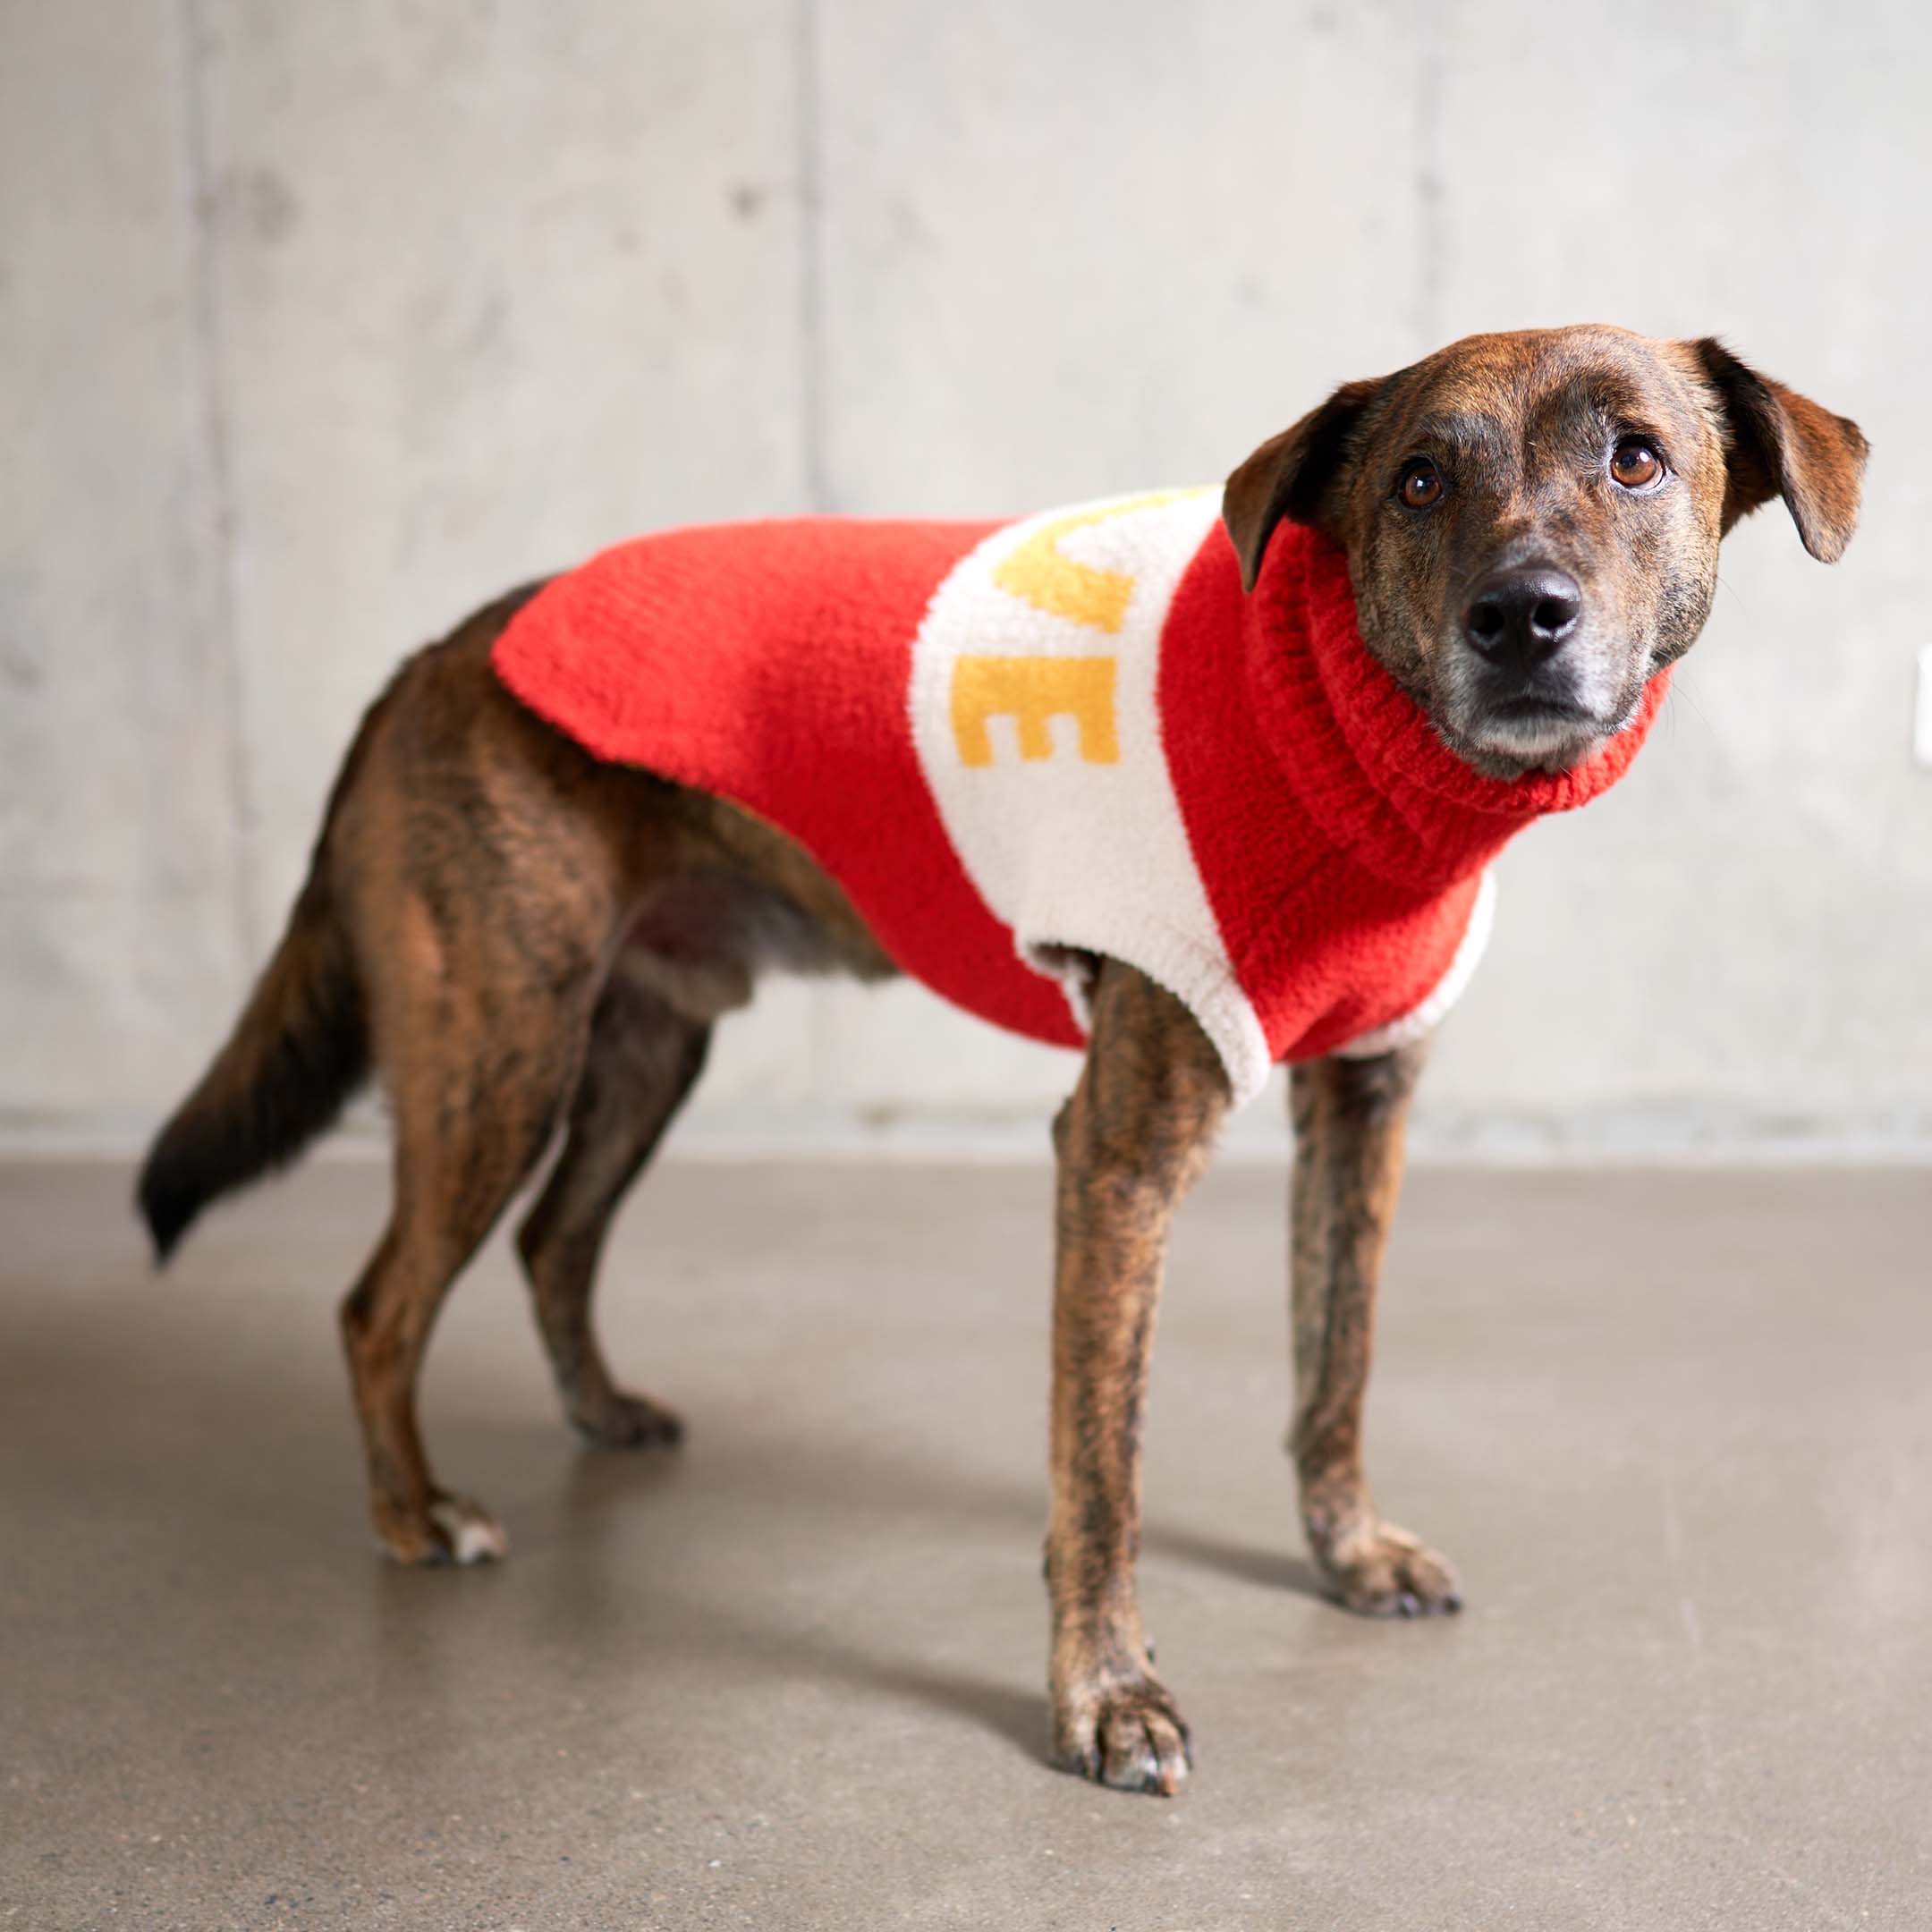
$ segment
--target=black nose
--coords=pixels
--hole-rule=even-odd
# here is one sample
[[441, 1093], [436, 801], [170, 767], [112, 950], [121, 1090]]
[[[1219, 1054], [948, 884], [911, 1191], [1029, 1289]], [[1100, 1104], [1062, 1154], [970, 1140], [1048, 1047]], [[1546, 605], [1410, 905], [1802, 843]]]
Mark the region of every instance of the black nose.
[[1554, 656], [1574, 631], [1581, 611], [1581, 593], [1572, 577], [1550, 566], [1530, 565], [1495, 571], [1474, 584], [1463, 613], [1463, 632], [1470, 645], [1487, 660], [1496, 665], [1529, 669]]

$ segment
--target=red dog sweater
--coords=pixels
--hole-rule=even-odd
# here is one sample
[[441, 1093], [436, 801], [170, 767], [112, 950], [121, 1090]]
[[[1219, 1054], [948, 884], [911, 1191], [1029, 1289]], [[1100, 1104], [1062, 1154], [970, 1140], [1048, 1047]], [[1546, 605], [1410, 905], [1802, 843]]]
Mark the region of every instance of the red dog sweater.
[[1360, 642], [1344, 556], [1331, 542], [1297, 525], [1280, 528], [1250, 597], [1210, 491], [1127, 498], [1002, 524], [817, 518], [686, 529], [619, 546], [548, 585], [506, 627], [494, 663], [511, 692], [592, 752], [733, 800], [797, 838], [843, 887], [896, 964], [960, 1005], [1023, 1035], [1071, 1046], [1082, 1041], [1093, 958], [1114, 956], [1167, 987], [1193, 1012], [1224, 1061], [1237, 1103], [1252, 1097], [1273, 1062], [1385, 1050], [1426, 1032], [1467, 982], [1487, 934], [1490, 857], [1536, 816], [1580, 806], [1622, 775], [1649, 726], [1666, 680], [1654, 677], [1631, 726], [1574, 771], [1499, 783], [1457, 758]]

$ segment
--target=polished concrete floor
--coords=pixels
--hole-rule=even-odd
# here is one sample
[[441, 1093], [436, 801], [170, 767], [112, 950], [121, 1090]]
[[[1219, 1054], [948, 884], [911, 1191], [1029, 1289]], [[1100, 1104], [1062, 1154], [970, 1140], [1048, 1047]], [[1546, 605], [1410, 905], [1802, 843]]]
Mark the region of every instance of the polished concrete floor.
[[1932, 1927], [1932, 1174], [1418, 1174], [1394, 1250], [1369, 1442], [1383, 1504], [1460, 1562], [1470, 1608], [1454, 1622], [1378, 1626], [1325, 1602], [1301, 1551], [1278, 1445], [1285, 1388], [1278, 1177], [1224, 1169], [1189, 1204], [1172, 1271], [1152, 1402], [1144, 1602], [1200, 1747], [1194, 1788], [1173, 1803], [1088, 1788], [1043, 1763], [1042, 1487], [1047, 1179], [1039, 1170], [665, 1165], [630, 1208], [606, 1266], [608, 1335], [626, 1372], [687, 1413], [688, 1446], [654, 1461], [580, 1452], [557, 1421], [505, 1245], [495, 1243], [453, 1301], [427, 1378], [428, 1428], [445, 1478], [496, 1505], [513, 1541], [502, 1568], [405, 1574], [376, 1555], [366, 1532], [332, 1305], [376, 1230], [383, 1182], [374, 1167], [316, 1165], [212, 1217], [165, 1279], [144, 1267], [117, 1168], [23, 1165], [0, 1176], [0, 1928], [1734, 1928]]

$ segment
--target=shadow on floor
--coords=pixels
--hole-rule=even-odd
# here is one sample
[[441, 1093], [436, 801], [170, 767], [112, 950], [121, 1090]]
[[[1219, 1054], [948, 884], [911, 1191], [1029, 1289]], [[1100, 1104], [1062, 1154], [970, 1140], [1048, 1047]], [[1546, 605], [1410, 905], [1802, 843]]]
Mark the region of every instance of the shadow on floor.
[[[10, 1319], [0, 1340], [0, 1449], [16, 1472], [13, 1497], [30, 1521], [97, 1520], [109, 1543], [131, 1521], [153, 1526], [204, 1600], [199, 1614], [225, 1625], [266, 1566], [305, 1588], [369, 1599], [359, 1567], [374, 1562], [361, 1513], [361, 1476], [337, 1365], [318, 1333], [238, 1344], [224, 1309], [192, 1296], [148, 1295], [147, 1282], [106, 1323]], [[727, 1510], [748, 1502], [843, 1521], [906, 1519], [992, 1530], [1032, 1557], [1045, 1512], [1044, 1484], [928, 1458], [906, 1458], [854, 1436], [805, 1441], [776, 1434], [752, 1411], [699, 1419], [700, 1468], [687, 1454], [582, 1449], [521, 1398], [511, 1415], [490, 1413], [490, 1390], [470, 1387], [456, 1403], [432, 1397], [428, 1433], [439, 1462], [555, 1558], [549, 1587], [577, 1630], [605, 1628], [614, 1640], [639, 1643], [645, 1669], [658, 1641], [747, 1670], [884, 1693], [967, 1721], [1043, 1763], [1047, 1727], [1043, 1690], [743, 1614], [741, 1599], [686, 1604], [663, 1621], [636, 1602], [635, 1535], [647, 1512], [666, 1575], [681, 1572], [693, 1487]], [[1148, 1553], [1264, 1588], [1326, 1596], [1313, 1565], [1292, 1555], [1166, 1521], [1148, 1527]], [[394, 1576], [373, 1591], [384, 1644], [422, 1663], [446, 1630], [449, 1594], [428, 1580]]]
[[1286, 1591], [1339, 1606], [1335, 1592], [1309, 1559], [1281, 1549], [1241, 1544], [1171, 1524], [1156, 1524], [1144, 1530], [1144, 1549], [1267, 1589]]

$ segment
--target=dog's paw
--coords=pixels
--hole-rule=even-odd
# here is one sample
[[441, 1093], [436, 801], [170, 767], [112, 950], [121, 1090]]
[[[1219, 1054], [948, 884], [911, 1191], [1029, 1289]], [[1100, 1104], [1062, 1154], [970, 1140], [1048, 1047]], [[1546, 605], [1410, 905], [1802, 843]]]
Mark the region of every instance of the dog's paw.
[[1149, 1674], [1102, 1686], [1080, 1688], [1055, 1699], [1054, 1758], [1059, 1767], [1119, 1790], [1173, 1796], [1183, 1787], [1193, 1762], [1189, 1731], [1169, 1691]]
[[1462, 1601], [1454, 1572], [1445, 1558], [1407, 1532], [1393, 1525], [1380, 1522], [1320, 1555], [1345, 1607], [1360, 1614], [1378, 1617], [1413, 1617], [1453, 1614], [1462, 1608]]
[[642, 1396], [614, 1392], [601, 1402], [574, 1405], [569, 1413], [572, 1425], [586, 1441], [598, 1447], [623, 1449], [675, 1446], [684, 1439], [684, 1423], [676, 1413]]
[[428, 1516], [443, 1541], [449, 1559], [461, 1565], [503, 1560], [508, 1554], [508, 1537], [499, 1523], [479, 1504], [468, 1498], [445, 1496], [431, 1504]]
[[420, 1511], [377, 1504], [375, 1526], [385, 1548], [394, 1560], [410, 1567], [452, 1563], [468, 1565], [503, 1559], [508, 1553], [508, 1538], [500, 1524], [480, 1504], [466, 1497], [438, 1493]]

